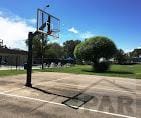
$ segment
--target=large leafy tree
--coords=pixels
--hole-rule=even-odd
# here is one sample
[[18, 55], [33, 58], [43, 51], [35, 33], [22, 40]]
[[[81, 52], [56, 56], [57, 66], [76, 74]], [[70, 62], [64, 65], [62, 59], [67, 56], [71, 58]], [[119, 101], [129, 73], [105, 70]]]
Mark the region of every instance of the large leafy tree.
[[[36, 58], [41, 58], [42, 57], [42, 53], [44, 57], [45, 53], [45, 49], [47, 46], [47, 40], [44, 39], [42, 43], [42, 35], [37, 35], [33, 38], [32, 42], [33, 44], [32, 49], [33, 47], [33, 57]], [[28, 38], [25, 43], [26, 43], [27, 47], [28, 45]]]
[[93, 63], [93, 66], [96, 71], [104, 71], [108, 69], [109, 66], [110, 65], [104, 62], [100, 62], [100, 58], [101, 59], [107, 60], [113, 57], [117, 50], [116, 46], [113, 41], [106, 37], [100, 36], [95, 36], [97, 37], [93, 37], [89, 38], [77, 45], [74, 51], [74, 54], [77, 59], [80, 59], [85, 61], [89, 61]]
[[[63, 47], [61, 46], [57, 43], [48, 43], [47, 40], [43, 40], [43, 43], [42, 40], [42, 35], [38, 35], [34, 37], [33, 40], [33, 47], [32, 45], [33, 49], [33, 58], [42, 58], [42, 54], [44, 58], [63, 58], [64, 54]], [[28, 45], [28, 40], [26, 40], [26, 45]]]
[[53, 58], [51, 59], [58, 58], [63, 58], [64, 57], [64, 53], [62, 45], [61, 47], [58, 43], [50, 43], [50, 45], [49, 43], [45, 49], [45, 58]]
[[76, 46], [77, 45], [82, 41], [78, 40], [67, 40], [67, 41], [63, 43], [64, 53], [65, 51], [65, 57], [69, 58], [68, 57], [74, 58], [74, 54], [73, 53]]
[[116, 54], [115, 55], [115, 59], [118, 63], [119, 64], [123, 64], [127, 62], [128, 58], [127, 53], [126, 55], [122, 49], [118, 49]]

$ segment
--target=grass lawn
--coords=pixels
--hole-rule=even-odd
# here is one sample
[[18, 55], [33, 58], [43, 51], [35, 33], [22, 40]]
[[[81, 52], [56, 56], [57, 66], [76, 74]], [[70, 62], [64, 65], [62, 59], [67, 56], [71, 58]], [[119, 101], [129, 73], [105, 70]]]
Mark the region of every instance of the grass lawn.
[[25, 70], [0, 70], [0, 74], [1, 78], [3, 76], [10, 76], [15, 75], [27, 73], [26, 72]]
[[92, 67], [88, 65], [76, 65], [71, 67], [63, 68], [51, 68], [42, 70], [38, 70], [38, 71], [47, 72], [59, 72], [68, 73], [83, 74], [99, 75], [104, 76], [110, 76], [123, 77], [127, 77], [132, 78], [141, 79], [141, 64], [136, 64], [138, 65], [112, 65], [110, 70], [108, 72], [102, 73], [97, 73], [92, 71]]
[[[70, 67], [62, 68], [64, 67], [60, 68], [52, 68], [41, 70], [33, 70], [33, 72], [39, 71], [40, 72], [58, 72], [67, 73], [82, 74], [98, 75], [105, 76], [110, 76], [121, 77], [125, 77], [132, 78], [141, 79], [141, 64], [136, 64], [138, 65], [112, 65], [111, 68], [108, 72], [102, 73], [97, 73], [92, 71], [92, 67], [89, 65], [77, 65]], [[21, 74], [25, 74], [27, 72], [24, 70], [0, 70], [0, 76], [9, 76]]]

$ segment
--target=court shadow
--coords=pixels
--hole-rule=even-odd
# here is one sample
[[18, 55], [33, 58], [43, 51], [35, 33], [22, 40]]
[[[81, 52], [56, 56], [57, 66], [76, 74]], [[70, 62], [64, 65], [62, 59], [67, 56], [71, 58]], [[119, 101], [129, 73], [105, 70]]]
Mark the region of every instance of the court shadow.
[[127, 71], [107, 71], [107, 73], [112, 74], [134, 74], [134, 73]]
[[37, 87], [30, 87], [33, 89], [37, 90], [46, 94], [54, 95], [57, 96], [67, 98], [67, 100], [63, 101], [62, 104], [64, 104], [69, 107], [75, 109], [79, 109], [79, 107], [80, 107], [88, 102], [92, 99], [93, 99], [93, 96], [88, 95], [83, 93], [83, 92], [84, 91], [80, 92], [74, 96], [72, 97], [58, 94], [49, 92], [49, 91], [44, 90]]
[[31, 88], [41, 92], [47, 94], [58, 96], [60, 97], [71, 98], [71, 97], [59, 94], [54, 93], [41, 89], [37, 87], [33, 87], [33, 85]]
[[98, 81], [94, 83], [93, 83], [84, 89], [73, 96], [72, 97], [70, 96], [63, 95], [55, 93], [50, 92], [45, 90], [38, 87], [31, 87], [31, 88], [46, 94], [54, 95], [57, 96], [67, 98], [66, 100], [62, 102], [62, 104], [66, 104], [65, 105], [74, 109], [79, 109], [79, 107], [80, 107], [88, 102], [95, 97], [87, 94], [86, 95], [86, 91], [92, 87], [98, 84], [102, 81], [104, 81], [102, 79]]
[[132, 90], [132, 87], [128, 87], [128, 88], [117, 83], [115, 81], [105, 80], [106, 81], [116, 86], [117, 87], [122, 89], [126, 91], [132, 92], [132, 94], [136, 94], [134, 90]]
[[103, 73], [108, 74], [124, 74], [122, 75], [127, 74], [135, 74], [133, 72], [125, 71], [109, 71], [111, 70], [104, 72], [98, 72], [91, 70], [93, 69], [90, 70], [82, 69], [83, 72], [98, 73], [102, 73], [105, 74]]

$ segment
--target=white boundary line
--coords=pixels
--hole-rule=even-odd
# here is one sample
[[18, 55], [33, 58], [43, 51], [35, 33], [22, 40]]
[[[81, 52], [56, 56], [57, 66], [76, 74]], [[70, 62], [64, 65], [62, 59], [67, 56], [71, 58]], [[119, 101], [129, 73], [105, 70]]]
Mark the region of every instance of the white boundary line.
[[[22, 98], [29, 100], [32, 100], [42, 102], [51, 104], [56, 105], [62, 106], [66, 107], [66, 105], [60, 103], [48, 101], [40, 99], [28, 97], [16, 95], [10, 94], [0, 93], [0, 95], [3, 95], [11, 97]], [[136, 117], [124, 115], [113, 113], [106, 112], [92, 109], [81, 107], [79, 107], [79, 110], [86, 110], [91, 112], [95, 112], [108, 115], [116, 116], [126, 118], [136, 118]], [[75, 107], [77, 106], [72, 106]]]

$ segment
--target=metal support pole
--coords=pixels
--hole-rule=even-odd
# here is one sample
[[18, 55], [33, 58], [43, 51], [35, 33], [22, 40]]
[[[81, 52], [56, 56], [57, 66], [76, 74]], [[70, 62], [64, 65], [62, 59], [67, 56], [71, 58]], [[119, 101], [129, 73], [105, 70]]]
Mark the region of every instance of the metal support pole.
[[25, 86], [30, 87], [32, 87], [31, 81], [32, 71], [32, 42], [34, 35], [32, 32], [29, 32], [28, 37], [28, 53], [27, 66], [27, 78]]
[[[44, 34], [41, 35], [42, 41], [42, 48], [41, 46], [42, 50], [41, 48], [42, 52], [41, 59], [42, 67], [42, 71], [44, 68], [44, 48], [43, 47], [44, 43], [43, 45], [44, 41]], [[42, 26], [44, 22], [44, 14], [42, 12]]]
[[44, 68], [44, 35], [43, 33], [41, 37], [42, 39], [42, 58], [41, 56], [42, 62], [42, 71]]
[[16, 54], [16, 71], [18, 68], [18, 56]]

